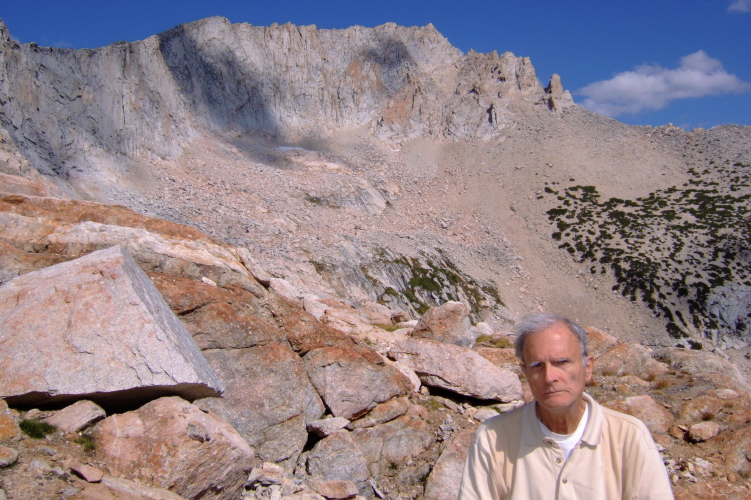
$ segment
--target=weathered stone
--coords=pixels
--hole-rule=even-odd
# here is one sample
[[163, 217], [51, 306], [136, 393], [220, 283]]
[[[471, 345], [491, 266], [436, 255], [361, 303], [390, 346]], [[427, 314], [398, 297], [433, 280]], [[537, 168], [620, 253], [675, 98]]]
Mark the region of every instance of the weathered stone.
[[350, 423], [347, 427], [350, 429], [358, 429], [372, 426], [393, 420], [405, 414], [411, 406], [407, 398], [399, 397], [387, 401], [376, 406], [369, 412], [360, 418]]
[[87, 484], [81, 492], [81, 500], [185, 500], [185, 497], [179, 495], [162, 488], [158, 488], [149, 486], [122, 478], [104, 475], [101, 482], [93, 484]]
[[319, 437], [325, 437], [348, 426], [350, 420], [340, 417], [334, 417], [332, 418], [322, 419], [311, 422], [308, 425], [308, 430]]
[[7, 401], [22, 404], [61, 402], [84, 398], [112, 404], [130, 400], [146, 400], [162, 394], [180, 394], [189, 399], [218, 395], [223, 391], [221, 383], [209, 366], [182, 323], [176, 318], [148, 278], [122, 248], [114, 247], [81, 258], [18, 277], [0, 288], [0, 321], [3, 333], [0, 339], [0, 393]]
[[259, 467], [254, 467], [251, 472], [246, 482], [247, 485], [252, 485], [258, 483], [267, 486], [274, 484], [281, 485], [285, 479], [285, 470], [281, 467], [273, 463], [265, 462]]
[[513, 348], [498, 348], [482, 347], [476, 346], [472, 350], [477, 353], [492, 363], [499, 368], [515, 373], [517, 376], [521, 376], [522, 372], [520, 364], [520, 360], [516, 357], [515, 352]]
[[654, 357], [666, 363], [674, 369], [679, 369], [696, 377], [713, 381], [715, 385], [735, 390], [748, 391], [750, 386], [737, 367], [728, 361], [713, 353], [674, 348], [662, 348], [654, 352]]
[[311, 384], [299, 358], [286, 343], [270, 343], [243, 349], [213, 349], [205, 353], [209, 363], [225, 383], [226, 390], [224, 398], [207, 398], [196, 403], [199, 407], [209, 408], [231, 424], [255, 449], [260, 458], [267, 461], [278, 462], [290, 459], [294, 462], [307, 441], [306, 423], [319, 419], [325, 410], [320, 398]]
[[396, 361], [390, 363], [395, 368], [406, 377], [407, 377], [410, 382], [411, 386], [413, 392], [419, 392], [422, 385], [422, 383], [417, 375], [412, 368], [403, 363]]
[[444, 449], [432, 470], [425, 486], [425, 497], [434, 500], [453, 500], [457, 498], [463, 470], [464, 462], [475, 431], [470, 429], [458, 433], [451, 438]]
[[426, 450], [433, 441], [434, 437], [426, 422], [421, 418], [411, 415], [405, 415], [390, 422], [363, 429], [359, 429], [352, 432], [353, 438], [363, 453], [368, 464], [369, 469], [373, 475], [379, 475], [383, 469], [383, 466], [388, 466], [392, 463], [402, 463]]
[[482, 422], [499, 414], [495, 409], [491, 408], [479, 408], [472, 416], [472, 418], [480, 422]]
[[308, 295], [303, 298], [303, 306], [306, 312], [310, 313], [314, 317], [319, 320], [325, 316], [326, 311], [329, 306], [319, 301], [317, 297]]
[[308, 458], [308, 470], [311, 476], [321, 481], [342, 480], [354, 481], [360, 489], [363, 483], [370, 477], [364, 456], [347, 431], [343, 430], [334, 433], [318, 442], [312, 449]]
[[149, 485], [167, 489], [187, 498], [202, 498], [233, 499], [238, 496], [251, 469], [254, 453], [242, 437], [227, 423], [212, 413], [208, 413], [177, 397], [167, 397], [153, 401], [135, 411], [108, 417], [95, 426], [93, 433], [96, 443], [97, 454], [105, 461], [112, 474], [139, 481]]
[[549, 84], [545, 90], [547, 94], [556, 99], [559, 100], [563, 98], [563, 88], [561, 82], [560, 76], [557, 74], [553, 74], [550, 79]]
[[470, 311], [469, 307], [461, 302], [449, 301], [439, 306], [429, 309], [419, 320], [412, 332], [411, 336], [418, 338], [424, 338], [446, 343], [458, 345], [463, 347], [470, 348], [474, 345], [475, 338], [472, 332], [468, 315]]
[[9, 466], [15, 464], [18, 458], [18, 453], [15, 449], [0, 445], [0, 468], [8, 467]]
[[84, 464], [74, 460], [65, 462], [65, 467], [73, 471], [89, 483], [94, 483], [101, 482], [105, 474], [99, 469], [90, 465]]
[[248, 249], [243, 247], [237, 247], [235, 250], [238, 256], [245, 267], [258, 282], [267, 288], [268, 288], [273, 277], [264, 269], [260, 265], [253, 257]]
[[0, 442], [4, 442], [12, 440], [20, 435], [20, 430], [13, 415], [10, 412], [6, 403], [3, 399], [0, 399]]
[[673, 417], [667, 409], [658, 403], [650, 395], [642, 395], [640, 396], [634, 396], [605, 403], [604, 406], [633, 416], [641, 420], [652, 433], [666, 433], [673, 421]]
[[688, 433], [689, 439], [694, 442], [701, 442], [706, 441], [718, 435], [722, 430], [722, 426], [716, 422], [710, 421], [705, 421], [693, 425], [689, 428]]
[[725, 407], [725, 401], [703, 394], [686, 402], [681, 410], [679, 415], [680, 421], [688, 425], [701, 421], [714, 419], [720, 411]]
[[332, 347], [326, 347], [312, 350], [304, 356], [303, 361], [310, 379], [327, 406], [334, 415], [350, 419], [372, 408], [377, 404], [388, 400], [394, 397], [409, 394], [410, 384], [406, 377], [391, 366], [377, 363], [379, 359], [375, 354], [367, 350], [346, 345]]
[[90, 425], [106, 417], [106, 412], [100, 407], [91, 401], [85, 400], [81, 400], [57, 412], [52, 416], [47, 418], [46, 422], [65, 432], [70, 433], [78, 432]]
[[208, 285], [198, 280], [151, 272], [150, 277], [174, 313], [178, 315], [201, 350], [224, 349], [239, 349], [254, 346], [272, 341], [283, 342], [285, 337], [281, 330], [258, 315], [254, 309], [247, 306], [255, 300], [254, 294], [240, 287], [223, 288]]
[[606, 375], [614, 375], [618, 376], [631, 375], [639, 377], [645, 380], [651, 380], [658, 376], [667, 372], [669, 368], [663, 363], [661, 363], [652, 358], [652, 350], [637, 344], [620, 343], [607, 350], [598, 357], [594, 365], [594, 372]]
[[605, 352], [619, 343], [618, 339], [612, 335], [593, 327], [584, 328], [588, 338], [588, 350], [590, 355], [594, 356], [595, 360], [596, 360]]
[[300, 293], [289, 281], [278, 278], [271, 278], [270, 281], [269, 288], [284, 297], [288, 299], [297, 305], [302, 305], [302, 301], [300, 299]]
[[481, 399], [492, 399], [502, 401], [510, 401], [522, 398], [522, 389], [518, 376], [510, 372], [500, 369], [478, 354], [468, 349], [427, 339], [410, 338], [399, 342], [390, 349], [389, 355], [398, 361], [404, 363], [415, 371], [424, 385], [450, 390], [457, 393]]
[[316, 484], [316, 489], [319, 494], [328, 499], [335, 500], [341, 500], [353, 498], [360, 492], [354, 482], [347, 480], [332, 480], [330, 481], [321, 481]]

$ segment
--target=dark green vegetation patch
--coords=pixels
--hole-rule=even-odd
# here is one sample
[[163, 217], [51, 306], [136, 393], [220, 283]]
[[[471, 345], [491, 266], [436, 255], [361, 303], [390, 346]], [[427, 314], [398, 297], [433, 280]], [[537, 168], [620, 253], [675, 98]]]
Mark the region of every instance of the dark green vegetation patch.
[[41, 439], [57, 430], [56, 427], [43, 421], [36, 419], [30, 419], [28, 420], [22, 420], [19, 424], [19, 428], [28, 436], [35, 439]]
[[723, 323], [716, 310], [712, 309], [712, 298], [726, 290], [747, 290], [751, 285], [751, 220], [748, 215], [751, 204], [751, 165], [727, 160], [719, 164], [713, 162], [702, 172], [690, 169], [691, 179], [682, 186], [654, 191], [645, 197], [629, 200], [614, 198], [603, 200], [594, 186], [572, 186], [565, 189], [562, 195], [553, 191], [562, 205], [547, 212], [550, 222], [556, 226], [551, 236], [580, 263], [590, 263], [589, 272], [594, 273], [612, 271], [618, 281], [614, 289], [632, 300], [643, 300], [658, 317], [665, 317], [669, 334], [677, 338], [686, 336], [690, 330], [706, 332], [713, 330], [736, 335], [747, 335], [749, 331], [748, 317], [741, 317], [733, 324]]

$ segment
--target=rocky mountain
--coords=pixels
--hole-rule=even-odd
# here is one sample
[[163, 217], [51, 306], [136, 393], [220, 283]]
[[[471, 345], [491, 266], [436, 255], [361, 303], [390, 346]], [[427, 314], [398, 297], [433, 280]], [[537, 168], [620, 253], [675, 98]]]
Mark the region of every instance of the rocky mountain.
[[[751, 296], [749, 219], [751, 128], [727, 126], [689, 132], [673, 127], [631, 127], [576, 107], [556, 74], [543, 89], [529, 60], [509, 54], [461, 54], [431, 26], [330, 29], [292, 26], [255, 27], [211, 17], [146, 39], [89, 50], [63, 50], [15, 43], [0, 22], [0, 324], [1, 394], [10, 408], [0, 410], [0, 492], [8, 498], [384, 498], [452, 498], [468, 440], [477, 423], [530, 397], [507, 345], [510, 325], [527, 312], [552, 309], [590, 326], [599, 371], [589, 390], [603, 402], [644, 419], [663, 450], [679, 498], [722, 498], [747, 496], [749, 397], [747, 385]], [[28, 422], [57, 425], [44, 442], [29, 437]]]

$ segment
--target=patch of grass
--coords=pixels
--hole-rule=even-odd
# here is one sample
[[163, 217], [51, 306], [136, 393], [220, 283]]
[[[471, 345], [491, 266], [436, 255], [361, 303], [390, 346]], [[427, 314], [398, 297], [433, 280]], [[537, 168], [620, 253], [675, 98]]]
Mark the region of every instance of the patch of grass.
[[391, 332], [398, 330], [400, 327], [394, 324], [390, 323], [373, 323], [373, 327], [374, 326], [386, 331]]
[[494, 347], [499, 348], [512, 348], [513, 346], [512, 342], [508, 339], [504, 337], [503, 337], [495, 339], [491, 342]]
[[95, 441], [92, 435], [83, 434], [74, 440], [74, 442], [82, 446], [85, 453], [89, 453], [95, 450]]
[[425, 401], [421, 401], [420, 404], [428, 410], [431, 411], [437, 411], [445, 407], [445, 405], [436, 399], [432, 397]]
[[19, 424], [19, 428], [28, 436], [35, 439], [41, 439], [49, 434], [54, 433], [57, 429], [56, 427], [38, 419], [32, 419], [28, 420], [22, 420]]

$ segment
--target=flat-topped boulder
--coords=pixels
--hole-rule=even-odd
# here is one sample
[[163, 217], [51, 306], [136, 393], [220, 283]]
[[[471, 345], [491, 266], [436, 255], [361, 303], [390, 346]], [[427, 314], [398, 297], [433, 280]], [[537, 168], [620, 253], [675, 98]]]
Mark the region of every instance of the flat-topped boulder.
[[76, 259], [22, 275], [0, 287], [0, 395], [12, 406], [59, 404], [84, 399], [111, 406], [133, 406], [164, 395], [178, 395], [190, 400], [202, 397], [219, 396], [223, 391], [222, 384], [183, 325], [170, 309], [151, 281], [122, 247], [111, 247]]
[[498, 367], [472, 350], [455, 345], [419, 338], [408, 338], [393, 345], [389, 352], [389, 356], [413, 369], [424, 385], [448, 390], [460, 394], [480, 399], [495, 400], [505, 402], [522, 399], [522, 388], [518, 376], [512, 372]]

